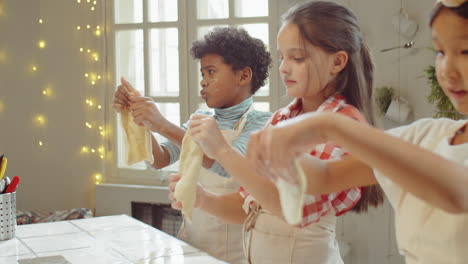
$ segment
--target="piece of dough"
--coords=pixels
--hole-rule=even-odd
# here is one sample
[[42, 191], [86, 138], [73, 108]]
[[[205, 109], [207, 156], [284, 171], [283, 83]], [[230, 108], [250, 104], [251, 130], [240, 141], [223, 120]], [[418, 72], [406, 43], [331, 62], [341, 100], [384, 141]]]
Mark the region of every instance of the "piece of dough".
[[296, 225], [300, 223], [302, 218], [303, 213], [304, 197], [307, 185], [307, 181], [302, 168], [300, 165], [299, 159], [298, 158], [294, 160], [294, 165], [296, 172], [298, 184], [292, 184], [284, 180], [280, 177], [274, 182], [278, 190], [280, 199], [281, 206], [284, 218], [288, 223], [292, 225]]
[[152, 137], [151, 133], [148, 128], [142, 126], [138, 126], [133, 120], [130, 110], [121, 110], [121, 123], [124, 130], [126, 136], [125, 138], [127, 154], [127, 164], [131, 165], [138, 162], [145, 161], [145, 160], [153, 164], [154, 160], [152, 150]]
[[191, 223], [192, 213], [195, 204], [197, 187], [204, 154], [201, 148], [193, 140], [188, 130], [187, 131], [183, 139], [181, 149], [179, 171], [181, 178], [177, 183], [175, 187], [174, 194], [175, 200], [182, 202], [182, 212], [186, 219]]

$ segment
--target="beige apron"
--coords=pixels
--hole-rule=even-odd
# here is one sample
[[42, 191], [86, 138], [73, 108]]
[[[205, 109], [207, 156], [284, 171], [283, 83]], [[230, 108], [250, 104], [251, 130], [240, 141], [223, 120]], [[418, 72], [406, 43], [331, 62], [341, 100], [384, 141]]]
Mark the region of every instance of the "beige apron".
[[[227, 224], [223, 222], [216, 217], [208, 214], [198, 209], [194, 208], [192, 214], [192, 223], [190, 224], [184, 220], [178, 235], [179, 238], [219, 259], [226, 261], [232, 264], [243, 264], [247, 263], [243, 250], [242, 241], [242, 225], [231, 224]], [[201, 168], [199, 182], [206, 190], [218, 194], [227, 194], [237, 192], [240, 186], [232, 177], [228, 178], [223, 177], [204, 168]], [[247, 114], [252, 111], [252, 106], [241, 118], [232, 130], [223, 130], [221, 131], [228, 144], [231, 145], [244, 129]]]
[[322, 264], [343, 264], [339, 251], [338, 243], [335, 238], [336, 217], [332, 211], [328, 214], [322, 217], [318, 223], [313, 223], [304, 228], [300, 228], [289, 225], [283, 220], [260, 207], [255, 200], [250, 206], [250, 211], [244, 223], [244, 248], [249, 264], [267, 264], [278, 263], [282, 264], [295, 263]]
[[[405, 258], [407, 264], [437, 264], [441, 263], [454, 264], [464, 264], [468, 263], [468, 213], [458, 214], [452, 214], [435, 207], [398, 187], [392, 181], [383, 181], [392, 183], [391, 188], [385, 189], [396, 189], [400, 192], [394, 205], [395, 209], [395, 219], [396, 233], [399, 251]], [[455, 146], [450, 145], [451, 137], [446, 137], [440, 141], [434, 140], [433, 145], [429, 145], [423, 146], [447, 159], [460, 164], [468, 165], [466, 158], [462, 151], [457, 151], [458, 148], [465, 148], [461, 145]]]
[[468, 263], [468, 214], [451, 214], [434, 207], [408, 193], [403, 191], [396, 209], [396, 229], [400, 253], [404, 255], [407, 264], [436, 264], [441, 263], [460, 264], [464, 264]]

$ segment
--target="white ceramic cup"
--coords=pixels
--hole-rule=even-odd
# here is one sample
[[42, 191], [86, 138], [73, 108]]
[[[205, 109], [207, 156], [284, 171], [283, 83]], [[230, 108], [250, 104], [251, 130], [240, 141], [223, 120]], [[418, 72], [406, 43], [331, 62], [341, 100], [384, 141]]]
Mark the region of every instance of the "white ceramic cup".
[[398, 32], [402, 35], [408, 38], [412, 38], [416, 33], [418, 30], [418, 25], [414, 20], [410, 19], [407, 13], [403, 10], [402, 9], [399, 13], [392, 18], [392, 23], [397, 32]]
[[395, 97], [391, 102], [386, 112], [385, 117], [393, 121], [400, 123], [407, 121], [411, 112], [411, 107], [408, 101], [405, 99], [401, 97]]

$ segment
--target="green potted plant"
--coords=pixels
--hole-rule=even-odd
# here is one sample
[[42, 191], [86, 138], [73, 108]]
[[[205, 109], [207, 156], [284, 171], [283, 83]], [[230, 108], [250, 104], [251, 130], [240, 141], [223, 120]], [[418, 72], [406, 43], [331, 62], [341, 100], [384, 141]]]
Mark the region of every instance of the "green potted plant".
[[435, 66], [431, 65], [424, 69], [424, 73], [431, 88], [431, 91], [427, 98], [428, 102], [432, 104], [435, 104], [438, 110], [433, 117], [438, 118], [444, 117], [456, 120], [462, 119], [465, 117], [456, 111], [449, 99], [445, 94], [439, 84], [437, 80]]
[[376, 88], [375, 97], [375, 101], [377, 109], [380, 115], [385, 115], [389, 107], [391, 102], [394, 97], [394, 91], [392, 87], [386, 86], [382, 86], [384, 87], [380, 87]]

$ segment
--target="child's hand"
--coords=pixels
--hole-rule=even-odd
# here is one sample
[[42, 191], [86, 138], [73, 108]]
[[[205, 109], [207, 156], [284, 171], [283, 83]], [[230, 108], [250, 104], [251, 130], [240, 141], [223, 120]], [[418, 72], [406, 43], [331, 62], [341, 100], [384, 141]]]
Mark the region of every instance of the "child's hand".
[[135, 123], [141, 126], [145, 126], [153, 132], [160, 133], [161, 128], [166, 124], [167, 120], [160, 112], [155, 103], [153, 99], [149, 97], [135, 96], [130, 96], [130, 100], [129, 102], [131, 111], [132, 109], [132, 114]]
[[280, 178], [284, 179], [286, 181], [294, 184], [297, 183], [296, 172], [294, 166], [294, 159], [300, 154], [289, 144], [292, 143], [288, 140], [289, 132], [283, 128], [270, 126], [260, 131], [252, 133], [249, 139], [246, 156], [258, 173], [274, 181]]
[[189, 128], [194, 141], [200, 146], [207, 157], [211, 159], [216, 159], [221, 152], [225, 149], [230, 147], [225, 140], [216, 122], [214, 117], [202, 115], [193, 115], [190, 122]]
[[269, 145], [264, 143], [265, 139], [265, 130], [269, 128], [267, 128], [262, 130], [251, 133], [248, 143], [247, 148], [246, 156], [249, 161], [260, 175], [262, 175], [274, 181], [278, 180], [276, 174], [271, 174], [270, 170], [269, 170], [268, 166], [269, 161], [267, 161], [265, 156], [266, 148]]
[[181, 175], [179, 174], [170, 174], [169, 178], [169, 182], [168, 186], [169, 190], [169, 194], [168, 198], [172, 201], [171, 206], [173, 209], [180, 210], [182, 209], [182, 204], [181, 202], [176, 200], [174, 196], [175, 187], [177, 183], [181, 178]]
[[[175, 187], [177, 183], [181, 178], [182, 176], [179, 174], [170, 174], [168, 187], [170, 192], [168, 196], [171, 201], [172, 201], [171, 206], [174, 209], [178, 210], [182, 210], [183, 206], [181, 202], [176, 200], [174, 196]], [[195, 208], [199, 208], [201, 207], [201, 203], [202, 197], [203, 196], [205, 192], [202, 187], [199, 184], [197, 187], [196, 196], [196, 200], [194, 206]]]
[[275, 169], [279, 171], [286, 168], [292, 164], [294, 159], [301, 153], [308, 152], [318, 144], [325, 143], [322, 133], [323, 128], [325, 121], [331, 117], [323, 114], [312, 113], [301, 115], [297, 117], [286, 120], [279, 123], [275, 126], [270, 126], [258, 132], [251, 135], [248, 146], [247, 155], [255, 164], [264, 163], [264, 165], [270, 169]]
[[119, 112], [124, 109], [129, 109], [130, 105], [130, 96], [134, 95], [139, 96], [140, 96], [140, 94], [137, 90], [133, 88], [134, 87], [123, 78], [125, 77], [121, 77], [121, 85], [118, 86], [116, 91], [114, 94], [113, 103], [113, 107], [116, 112]]

